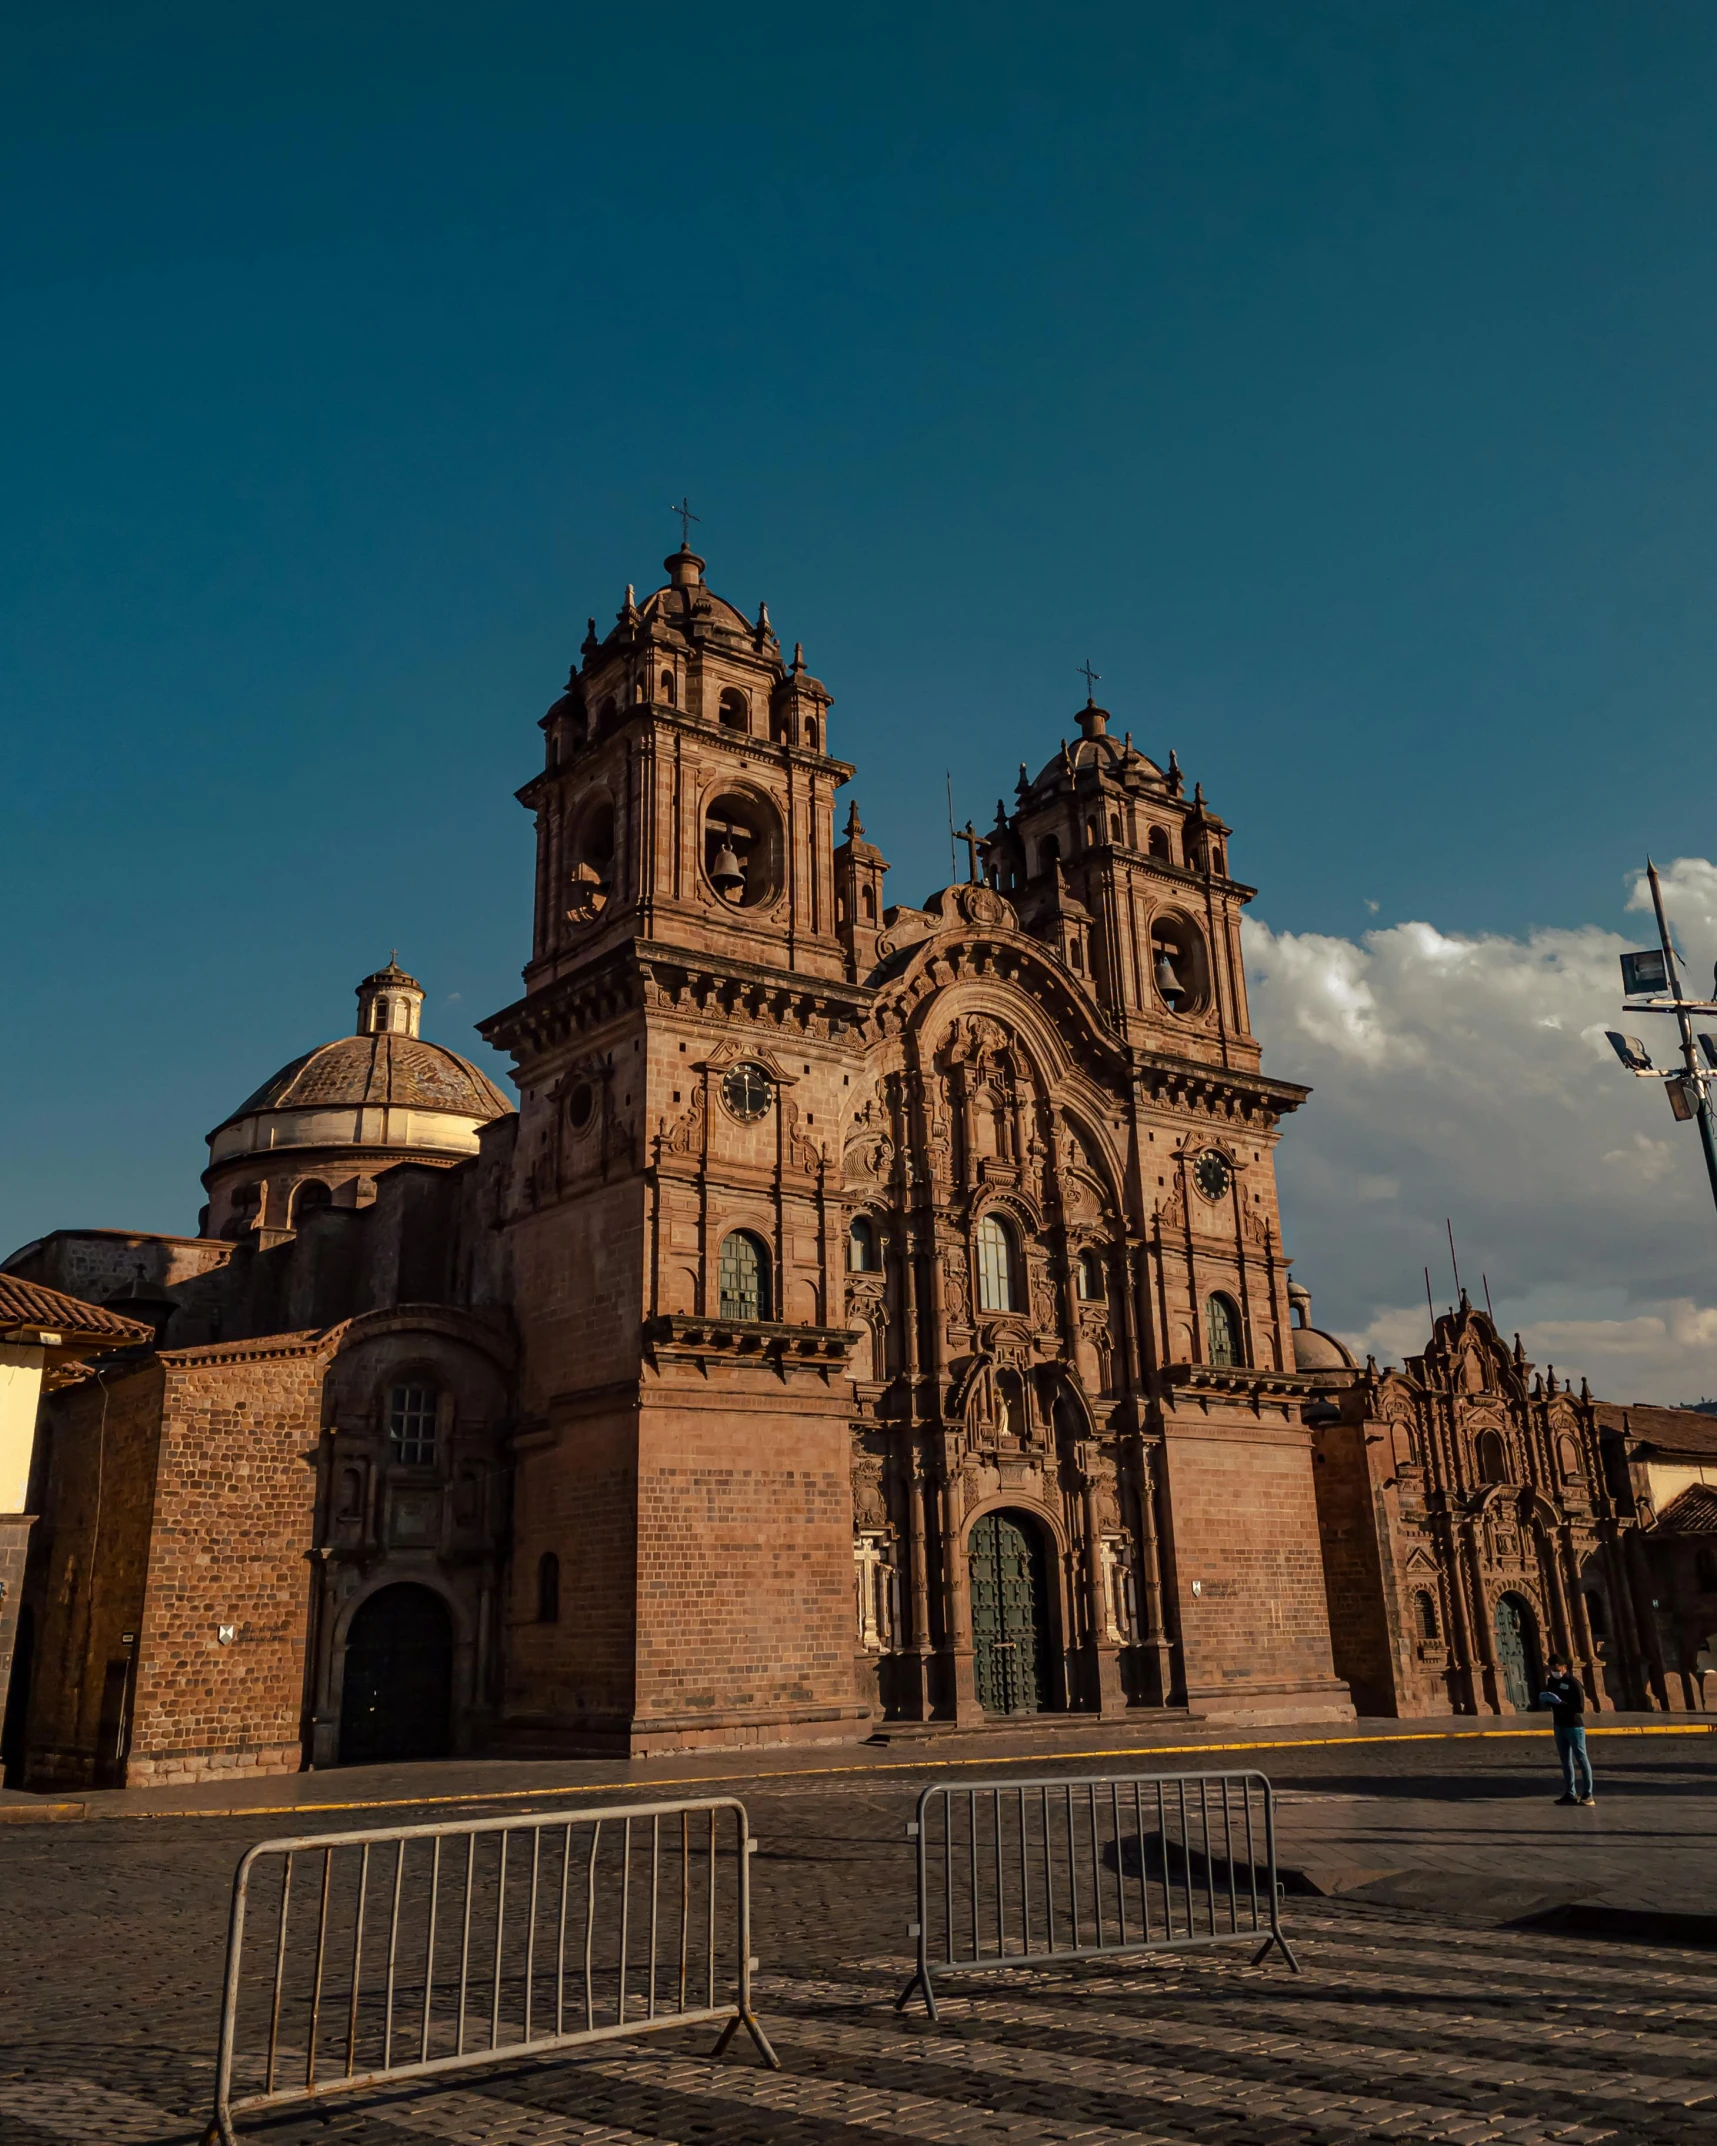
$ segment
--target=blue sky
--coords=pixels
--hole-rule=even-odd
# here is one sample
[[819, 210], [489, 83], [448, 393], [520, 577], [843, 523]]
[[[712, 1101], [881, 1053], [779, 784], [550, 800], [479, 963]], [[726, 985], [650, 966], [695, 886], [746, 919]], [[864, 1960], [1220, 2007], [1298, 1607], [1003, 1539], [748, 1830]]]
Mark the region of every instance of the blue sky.
[[735, 7], [715, 16], [518, 5], [119, 9], [66, 5], [7, 15], [0, 52], [4, 429], [0, 453], [0, 858], [9, 923], [0, 1234], [11, 1245], [58, 1223], [192, 1228], [204, 1132], [277, 1063], [349, 1024], [351, 984], [393, 946], [430, 988], [429, 1032], [480, 1054], [470, 1023], [515, 995], [529, 925], [529, 821], [512, 799], [591, 611], [606, 625], [628, 579], [653, 583], [687, 490], [716, 587], [771, 614], [837, 695], [832, 736], [903, 901], [945, 878], [941, 771], [977, 819], [1067, 730], [1088, 655], [1119, 724], [1205, 782], [1273, 931], [1350, 937], [1421, 917], [1452, 934], [1624, 929], [1625, 875], [1644, 855], [1704, 856], [1713, 772], [1717, 14], [1707, 5], [1258, 5]]

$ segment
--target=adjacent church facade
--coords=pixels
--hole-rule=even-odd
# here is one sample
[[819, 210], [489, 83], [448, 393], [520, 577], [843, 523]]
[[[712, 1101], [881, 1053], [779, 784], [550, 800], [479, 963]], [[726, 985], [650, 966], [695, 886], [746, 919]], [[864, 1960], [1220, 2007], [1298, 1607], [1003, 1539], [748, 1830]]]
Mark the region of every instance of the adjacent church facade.
[[[12, 1256], [7, 1271], [146, 1323], [154, 1339], [104, 1359], [48, 1404], [31, 1489], [29, 1699], [8, 1720], [9, 1777], [37, 1786], [170, 1779], [462, 1750], [617, 1752], [862, 1738], [885, 1722], [951, 1729], [1038, 1712], [1262, 1722], [1513, 1707], [1502, 1594], [1525, 1605], [1521, 1656], [1552, 1641], [1576, 1651], [1599, 1704], [1699, 1704], [1688, 1629], [1652, 1646], [1623, 1583], [1628, 1511], [1589, 1399], [1525, 1397], [1523, 1366], [1468, 1322], [1399, 1375], [1356, 1367], [1294, 1300], [1276, 1200], [1274, 1149], [1306, 1090], [1267, 1075], [1249, 1026], [1229, 830], [1174, 761], [1154, 762], [1091, 701], [971, 849], [971, 876], [914, 908], [886, 900], [884, 858], [837, 796], [855, 771], [832, 750], [829, 691], [755, 619], [715, 596], [683, 546], [659, 589], [586, 639], [521, 798], [536, 824], [535, 902], [523, 996], [480, 1026], [511, 1062], [519, 1100], [420, 1032], [421, 987], [393, 962], [360, 983], [355, 1032], [288, 1065], [213, 1132], [197, 1237], [61, 1231]], [[1503, 1475], [1483, 1477], [1447, 1424], [1477, 1348], [1499, 1398]], [[1601, 1560], [1606, 1640], [1585, 1606]]]

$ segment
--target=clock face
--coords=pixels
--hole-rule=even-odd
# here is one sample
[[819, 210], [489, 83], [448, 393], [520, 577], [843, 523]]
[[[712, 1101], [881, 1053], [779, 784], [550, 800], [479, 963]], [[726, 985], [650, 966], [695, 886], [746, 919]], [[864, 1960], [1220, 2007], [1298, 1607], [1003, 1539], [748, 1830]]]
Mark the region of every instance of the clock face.
[[1200, 1192], [1210, 1200], [1218, 1200], [1227, 1194], [1233, 1182], [1233, 1172], [1226, 1158], [1216, 1150], [1207, 1150], [1198, 1157], [1194, 1170], [1195, 1183]]
[[772, 1090], [769, 1077], [761, 1067], [748, 1063], [735, 1066], [726, 1075], [722, 1084], [722, 1094], [727, 1106], [737, 1118], [749, 1122], [759, 1119], [769, 1110]]

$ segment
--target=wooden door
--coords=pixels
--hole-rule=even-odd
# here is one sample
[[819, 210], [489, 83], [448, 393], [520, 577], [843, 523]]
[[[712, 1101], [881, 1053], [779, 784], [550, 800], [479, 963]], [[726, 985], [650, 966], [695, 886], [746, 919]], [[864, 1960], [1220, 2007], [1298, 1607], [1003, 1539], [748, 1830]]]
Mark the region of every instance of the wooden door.
[[968, 1542], [976, 1693], [986, 1712], [1005, 1715], [1039, 1712], [1046, 1702], [1047, 1607], [1043, 1557], [1037, 1528], [1021, 1516], [994, 1511], [975, 1522]]

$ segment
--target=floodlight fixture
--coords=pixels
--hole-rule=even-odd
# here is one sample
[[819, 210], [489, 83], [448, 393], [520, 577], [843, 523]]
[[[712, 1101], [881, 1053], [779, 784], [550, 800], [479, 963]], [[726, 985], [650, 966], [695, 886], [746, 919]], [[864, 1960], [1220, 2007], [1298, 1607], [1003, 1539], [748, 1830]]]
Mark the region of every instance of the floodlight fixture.
[[1639, 1038], [1607, 1030], [1607, 1038], [1624, 1067], [1636, 1077], [1661, 1080], [1675, 1121], [1697, 1123], [1713, 1200], [1717, 1203], [1717, 1111], [1713, 1107], [1712, 1086], [1717, 1080], [1717, 1035], [1694, 1031], [1691, 1016], [1717, 1014], [1717, 1000], [1701, 1002], [1684, 991], [1665, 910], [1660, 875], [1649, 856], [1645, 872], [1660, 943], [1653, 949], [1633, 950], [1620, 954], [1623, 988], [1634, 1012], [1672, 1015], [1678, 1027], [1681, 1065], [1655, 1069]]
[[1628, 996], [1659, 995], [1673, 992], [1674, 986], [1670, 976], [1667, 952], [1661, 948], [1623, 953], [1619, 958], [1622, 971], [1624, 994]]

